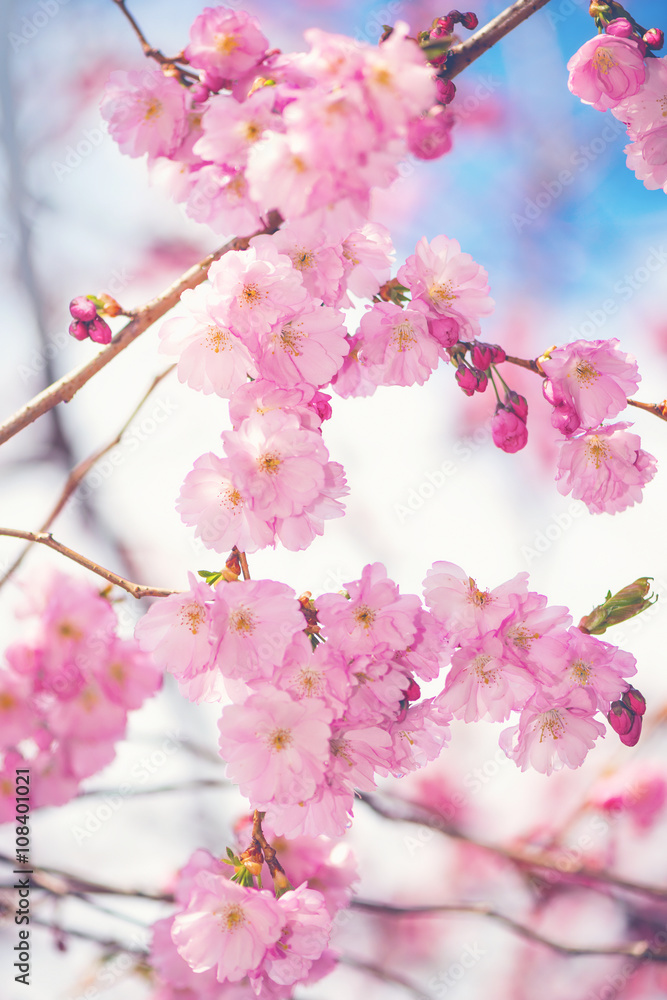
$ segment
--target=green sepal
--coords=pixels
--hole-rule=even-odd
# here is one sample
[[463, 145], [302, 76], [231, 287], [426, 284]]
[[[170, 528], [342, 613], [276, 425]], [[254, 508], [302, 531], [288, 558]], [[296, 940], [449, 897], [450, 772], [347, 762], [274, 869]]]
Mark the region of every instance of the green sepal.
[[593, 609], [591, 613], [583, 617], [579, 624], [579, 628], [586, 633], [597, 635], [601, 635], [610, 627], [628, 620], [638, 615], [651, 606], [658, 600], [658, 595], [647, 596], [649, 592], [651, 577], [643, 577], [636, 580], [613, 595], [608, 591], [604, 602]]

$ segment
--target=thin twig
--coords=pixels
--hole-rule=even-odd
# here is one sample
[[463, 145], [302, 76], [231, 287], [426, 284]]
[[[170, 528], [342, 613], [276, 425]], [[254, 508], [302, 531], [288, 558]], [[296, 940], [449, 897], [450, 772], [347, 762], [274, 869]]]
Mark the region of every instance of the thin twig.
[[[118, 433], [109, 443], [83, 460], [70, 472], [60, 496], [56, 504], [39, 530], [40, 533], [47, 532], [81, 481], [95, 464], [114, 447], [119, 444], [123, 435], [154, 389], [177, 366], [173, 363], [162, 373], [155, 378], [146, 392]], [[0, 580], [0, 589], [16, 571], [31, 548], [33, 543], [29, 542], [25, 547], [11, 566]]]
[[[120, 888], [89, 880], [58, 869], [46, 866], [36, 867], [32, 865], [31, 870], [31, 882], [35, 885], [54, 895], [63, 896], [71, 892], [118, 896], [122, 897], [146, 899], [161, 902], [173, 902], [174, 896], [170, 893], [151, 893], [140, 890]], [[5, 854], [0, 854], [0, 861], [16, 868], [15, 859]]]
[[200, 79], [199, 74], [195, 72], [175, 65], [187, 61], [183, 52], [174, 57], [170, 57], [164, 56], [160, 50], [150, 45], [135, 19], [126, 6], [126, 0], [111, 0], [118, 6], [129, 22], [139, 41], [145, 56], [153, 59], [163, 66], [172, 67], [176, 68], [181, 75], [186, 75], [198, 81]]
[[584, 884], [593, 889], [613, 887], [625, 891], [636, 893], [662, 901], [667, 900], [667, 888], [653, 886], [624, 879], [604, 870], [590, 868], [575, 860], [558, 853], [544, 850], [520, 850], [492, 844], [477, 839], [466, 834], [426, 808], [402, 799], [392, 798], [389, 803], [387, 794], [382, 799], [379, 795], [368, 793], [357, 793], [358, 797], [375, 812], [385, 818], [398, 822], [407, 822], [435, 830], [453, 839], [459, 840], [495, 855], [506, 859], [522, 869], [543, 869], [557, 872], [561, 879], [575, 880], [578, 885]]
[[365, 972], [381, 981], [397, 985], [405, 989], [419, 1000], [430, 1000], [430, 995], [409, 979], [397, 973], [392, 972], [383, 967], [352, 955], [344, 954], [338, 957], [339, 963]]
[[550, 0], [518, 0], [462, 43], [450, 49], [443, 76], [448, 79], [455, 77], [516, 27], [543, 7]]
[[184, 290], [196, 287], [206, 279], [211, 264], [229, 252], [247, 249], [249, 242], [254, 236], [275, 233], [283, 222], [278, 212], [270, 212], [264, 227], [251, 235], [242, 237], [236, 237], [192, 267], [164, 292], [136, 311], [132, 319], [95, 358], [61, 378], [35, 397], [0, 426], [0, 445], [6, 441], [59, 403], [70, 401], [79, 389], [152, 325], [177, 304]]
[[616, 956], [629, 956], [641, 961], [667, 962], [667, 954], [654, 953], [649, 942], [645, 940], [619, 944], [607, 947], [583, 947], [569, 946], [546, 937], [534, 929], [498, 911], [487, 903], [459, 903], [428, 905], [399, 906], [358, 899], [352, 899], [351, 905], [353, 908], [392, 917], [435, 916], [449, 913], [478, 915], [496, 920], [524, 938], [541, 944], [564, 955], [575, 956], [594, 955], [611, 957]]
[[179, 592], [171, 590], [143, 585], [132, 582], [103, 567], [54, 539], [50, 532], [33, 532], [7, 528], [0, 528], [0, 536], [14, 537], [45, 545], [86, 568], [113, 584], [123, 589], [138, 599], [144, 597], [161, 597], [168, 596]]

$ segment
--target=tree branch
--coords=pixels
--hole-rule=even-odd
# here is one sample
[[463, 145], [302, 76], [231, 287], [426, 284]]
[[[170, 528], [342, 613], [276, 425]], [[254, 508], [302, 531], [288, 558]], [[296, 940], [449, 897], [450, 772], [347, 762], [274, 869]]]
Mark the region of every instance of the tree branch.
[[589, 868], [580, 862], [551, 851], [541, 849], [534, 851], [514, 849], [477, 840], [445, 822], [441, 817], [422, 806], [393, 797], [390, 803], [376, 794], [357, 792], [357, 796], [377, 814], [396, 822], [407, 822], [431, 829], [508, 860], [521, 869], [533, 870], [538, 869], [553, 871], [562, 879], [569, 879], [579, 885], [584, 885], [597, 890], [613, 887], [662, 901], [667, 901], [667, 889], [630, 881], [603, 870]]
[[111, 583], [123, 589], [138, 599], [144, 597], [164, 597], [179, 592], [171, 590], [143, 585], [129, 581], [78, 553], [54, 539], [50, 532], [35, 532], [23, 531], [18, 529], [0, 528], [0, 536], [20, 538], [32, 542], [43, 544], [56, 551], [102, 577]]
[[[154, 389], [177, 366], [173, 363], [162, 373], [155, 378], [148, 389], [114, 438], [106, 445], [76, 465], [67, 478], [65, 485], [56, 504], [39, 530], [39, 534], [47, 532], [81, 481], [98, 461], [114, 447], [119, 444], [123, 435]], [[0, 580], [0, 589], [20, 566], [32, 546], [33, 542], [29, 542], [22, 551]]]
[[487, 903], [458, 903], [431, 905], [401, 906], [374, 902], [356, 898], [351, 901], [352, 908], [392, 917], [415, 916], [431, 916], [450, 913], [462, 913], [483, 916], [497, 921], [524, 938], [543, 945], [559, 953], [570, 956], [594, 955], [611, 957], [620, 956], [629, 956], [641, 961], [667, 962], [667, 955], [653, 951], [649, 942], [644, 940], [628, 943], [621, 943], [605, 948], [568, 946], [546, 937], [530, 927], [498, 911]]
[[450, 49], [442, 76], [447, 79], [451, 79], [460, 73], [516, 27], [543, 7], [550, 0], [518, 0], [464, 42]]
[[57, 381], [35, 397], [0, 426], [0, 445], [6, 441], [59, 403], [70, 401], [79, 389], [146, 330], [177, 304], [184, 290], [196, 287], [206, 279], [211, 264], [229, 252], [247, 249], [249, 242], [255, 235], [274, 234], [283, 222], [280, 214], [274, 211], [269, 214], [266, 226], [249, 236], [236, 237], [192, 267], [165, 291], [135, 312], [132, 319], [95, 358]]

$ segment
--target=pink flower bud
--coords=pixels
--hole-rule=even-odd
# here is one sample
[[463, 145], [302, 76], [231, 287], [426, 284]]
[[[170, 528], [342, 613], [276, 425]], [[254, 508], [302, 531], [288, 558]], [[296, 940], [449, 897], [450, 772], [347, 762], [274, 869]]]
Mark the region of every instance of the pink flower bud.
[[415, 701], [419, 699], [421, 695], [420, 687], [412, 677], [410, 680], [410, 684], [407, 690], [404, 695], [405, 700], [410, 701]]
[[470, 30], [474, 30], [478, 26], [479, 22], [478, 18], [473, 12], [468, 12], [461, 15], [461, 23], [466, 29]]
[[69, 326], [69, 333], [78, 340], [82, 341], [88, 338], [89, 334], [89, 324], [81, 320], [73, 320]]
[[512, 410], [522, 421], [526, 422], [528, 413], [528, 406], [526, 398], [511, 390], [506, 396], [506, 400], [505, 404], [507, 408]]
[[496, 446], [507, 453], [514, 453], [526, 446], [528, 435], [526, 423], [522, 420], [513, 411], [505, 409], [501, 404], [496, 410], [491, 422], [493, 441]]
[[663, 46], [664, 42], [664, 34], [661, 29], [651, 28], [643, 35], [643, 40], [650, 49], [660, 50]]
[[313, 398], [311, 405], [315, 410], [321, 421], [324, 421], [331, 418], [333, 410], [330, 403], [331, 395], [318, 391]]
[[473, 346], [471, 355], [472, 361], [476, 368], [483, 370], [487, 370], [494, 361], [494, 351], [492, 346], [487, 344], [476, 342]]
[[627, 691], [621, 697], [622, 702], [632, 711], [637, 715], [642, 716], [645, 714], [646, 708], [646, 701], [642, 694], [636, 689], [630, 686]]
[[[77, 296], [70, 302], [69, 307], [70, 313], [75, 320], [80, 320], [87, 322], [94, 320], [97, 315], [97, 310], [95, 305], [91, 300], [84, 296]], [[84, 339], [80, 337], [77, 339]]]
[[111, 329], [108, 325], [102, 318], [98, 316], [89, 324], [89, 335], [91, 339], [97, 343], [105, 345], [111, 341], [112, 337]]
[[629, 38], [634, 34], [634, 30], [628, 18], [620, 17], [608, 23], [605, 29], [606, 33], [618, 37]]
[[189, 91], [189, 95], [194, 103], [200, 104], [205, 102], [208, 98], [210, 96], [211, 90], [206, 83], [201, 82], [192, 86]]
[[486, 390], [488, 383], [488, 378], [486, 372], [477, 368], [473, 368], [473, 371], [477, 378], [477, 392], [483, 392]]
[[455, 376], [457, 382], [466, 395], [471, 396], [477, 391], [478, 384], [478, 380], [477, 376], [473, 370], [463, 364], [459, 364]]
[[632, 725], [628, 733], [618, 735], [623, 745], [631, 747], [636, 745], [641, 735], [642, 723], [642, 716], [638, 715], [634, 715]]
[[444, 106], [448, 105], [454, 99], [456, 92], [456, 87], [451, 80], [445, 80], [436, 77], [437, 99], [440, 104]]
[[492, 363], [497, 364], [504, 362], [506, 359], [506, 353], [504, 349], [498, 345], [489, 345], [493, 352], [493, 356]]
[[428, 320], [428, 329], [431, 336], [443, 347], [451, 347], [459, 341], [460, 325], [456, 319], [452, 317], [442, 317]]
[[635, 717], [635, 713], [630, 710], [622, 701], [615, 701], [611, 703], [610, 710], [607, 717], [612, 729], [620, 736], [626, 735], [631, 731]]
[[454, 20], [451, 15], [449, 15], [437, 19], [430, 32], [430, 39], [438, 39], [452, 33], [454, 26]]

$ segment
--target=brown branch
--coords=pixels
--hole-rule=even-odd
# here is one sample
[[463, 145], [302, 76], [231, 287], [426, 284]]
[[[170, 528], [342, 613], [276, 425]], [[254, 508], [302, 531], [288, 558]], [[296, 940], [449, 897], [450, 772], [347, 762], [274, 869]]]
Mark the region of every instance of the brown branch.
[[[53, 895], [64, 896], [70, 892], [79, 893], [88, 893], [146, 899], [161, 902], [174, 902], [174, 897], [172, 893], [152, 893], [139, 890], [126, 889], [115, 887], [85, 879], [52, 867], [37, 867], [30, 865], [31, 881], [34, 885]], [[0, 854], [0, 861], [6, 863], [12, 868], [16, 867], [15, 859], [5, 854]]]
[[[184, 53], [180, 52], [176, 57], [170, 57], [164, 56], [160, 50], [150, 45], [135, 19], [126, 6], [126, 0], [112, 0], [126, 17], [138, 39], [145, 56], [153, 59], [163, 66], [171, 67], [178, 63], [187, 62]], [[196, 80], [200, 79], [199, 74], [178, 66], [178, 73], [189, 76]]]
[[635, 399], [628, 398], [627, 401], [628, 404], [649, 412], [663, 420], [667, 420], [667, 400], [663, 400], [662, 403], [656, 404], [645, 403]]
[[375, 794], [357, 792], [357, 796], [377, 814], [396, 822], [407, 822], [431, 829], [507, 860], [524, 870], [542, 869], [557, 872], [561, 878], [576, 881], [578, 885], [592, 883], [589, 887], [598, 891], [610, 887], [643, 895], [661, 901], [667, 900], [667, 888], [653, 886], [624, 879], [606, 870], [589, 868], [578, 861], [560, 855], [556, 852], [540, 849], [533, 851], [515, 849], [478, 840], [446, 822], [436, 814], [417, 804], [393, 797], [389, 803], [387, 794], [382, 798]]
[[[114, 438], [109, 443], [80, 462], [69, 474], [58, 501], [39, 530], [40, 534], [47, 532], [81, 481], [98, 461], [114, 447], [120, 443], [122, 437], [156, 386], [177, 366], [173, 363], [162, 373], [155, 378], [148, 389]], [[0, 580], [0, 589], [20, 566], [34, 542], [29, 542], [25, 547]]]
[[509, 363], [532, 371], [544, 378], [544, 373], [540, 368], [536, 360], [519, 358], [511, 356], [506, 356], [504, 360]]
[[14, 537], [45, 545], [102, 577], [111, 583], [123, 589], [138, 599], [144, 597], [164, 597], [179, 592], [162, 588], [152, 587], [131, 582], [103, 567], [59, 542], [48, 532], [32, 532], [7, 528], [0, 528], [0, 536]]
[[274, 211], [269, 214], [266, 226], [249, 236], [236, 237], [185, 272], [175, 283], [154, 299], [137, 310], [132, 319], [112, 340], [110, 344], [93, 359], [54, 383], [35, 397], [0, 426], [0, 445], [59, 403], [70, 401], [79, 389], [146, 330], [177, 304], [183, 291], [197, 286], [205, 281], [210, 265], [228, 252], [247, 249], [249, 242], [255, 235], [274, 234], [283, 222], [280, 214]]
[[544, 6], [550, 0], [518, 0], [464, 42], [450, 49], [442, 76], [450, 80], [460, 73], [516, 27]]
[[611, 957], [618, 956], [629, 956], [641, 961], [667, 962], [667, 954], [654, 953], [649, 942], [644, 940], [628, 943], [621, 943], [608, 947], [579, 947], [566, 945], [546, 937], [530, 927], [502, 913], [485, 903], [458, 903], [431, 905], [398, 906], [357, 899], [351, 900], [351, 906], [356, 909], [392, 917], [415, 916], [430, 916], [450, 913], [479, 915], [495, 920], [526, 939], [539, 943], [561, 954], [572, 956], [594, 955]]

